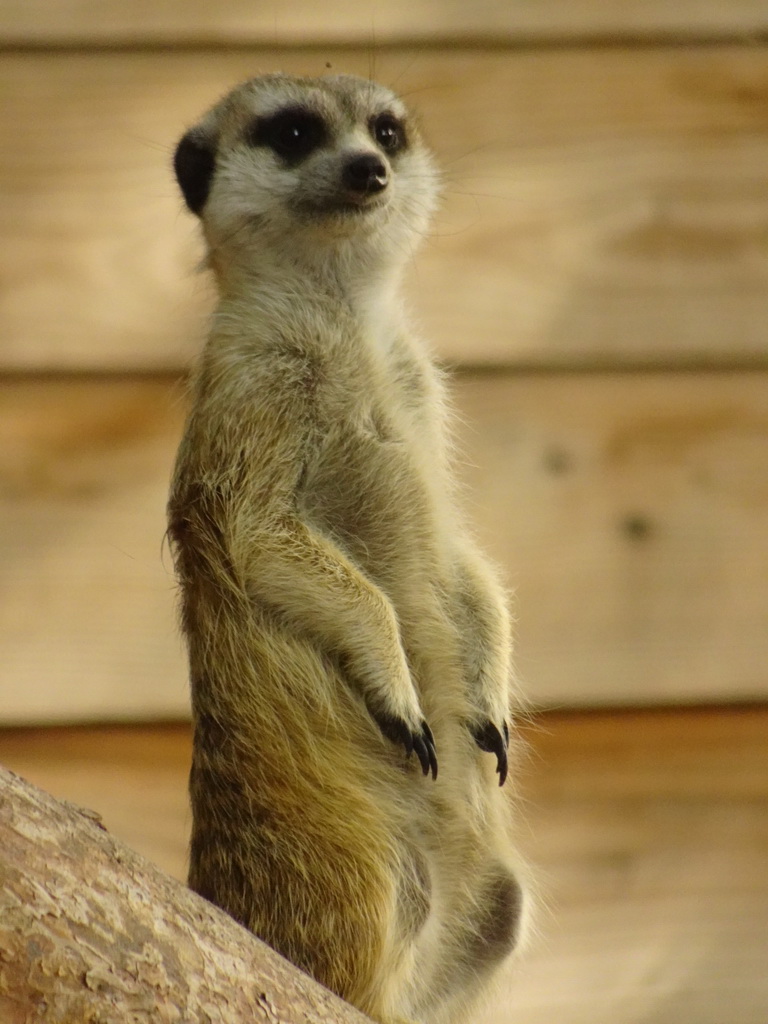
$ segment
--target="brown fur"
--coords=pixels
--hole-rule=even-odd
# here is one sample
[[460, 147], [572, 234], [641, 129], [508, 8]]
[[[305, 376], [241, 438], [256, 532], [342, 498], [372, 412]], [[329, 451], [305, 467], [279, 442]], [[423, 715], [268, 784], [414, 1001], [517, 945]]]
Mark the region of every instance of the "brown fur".
[[[441, 377], [406, 323], [397, 286], [413, 242], [425, 231], [437, 191], [431, 160], [400, 100], [381, 87], [346, 76], [311, 81], [266, 75], [235, 89], [189, 134], [176, 168], [189, 205], [200, 214], [221, 299], [192, 387], [191, 410], [179, 453], [168, 509], [191, 669], [195, 737], [191, 784], [193, 815], [190, 884], [323, 983], [383, 1024], [409, 1020], [437, 1024], [467, 1020], [468, 1009], [518, 940], [524, 913], [521, 870], [511, 838], [510, 784], [500, 789], [494, 756], [473, 735], [484, 727], [497, 736], [510, 716], [510, 638], [503, 593], [466, 532], [453, 502]], [[300, 107], [322, 119], [324, 142], [296, 163], [252, 139], [273, 111]], [[359, 153], [378, 155], [386, 168], [387, 184], [380, 195], [348, 196], [339, 182], [340, 167]], [[436, 781], [423, 777], [418, 758], [384, 735], [379, 725], [394, 722], [418, 738], [425, 718], [434, 733], [440, 770]], [[382, 110], [405, 125], [406, 146], [384, 155], [370, 125]]]

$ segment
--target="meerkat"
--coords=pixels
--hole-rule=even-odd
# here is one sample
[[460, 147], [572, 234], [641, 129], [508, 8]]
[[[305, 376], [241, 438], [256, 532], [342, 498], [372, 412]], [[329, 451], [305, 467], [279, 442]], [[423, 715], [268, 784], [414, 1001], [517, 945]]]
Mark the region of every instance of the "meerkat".
[[305, 79], [278, 74], [258, 77], [235, 88], [182, 137], [175, 154], [176, 175], [187, 206], [200, 220], [220, 298], [191, 387], [191, 405], [170, 491], [169, 520], [190, 664], [194, 735], [190, 788], [193, 815], [189, 883], [301, 968], [381, 1024], [463, 1022], [523, 932], [528, 902], [525, 874], [512, 836], [508, 752], [512, 711], [509, 620], [504, 592], [465, 527], [455, 501], [443, 379], [409, 324], [399, 292], [404, 269], [427, 227], [437, 199], [437, 172], [413, 119], [399, 98], [383, 87], [350, 75]]

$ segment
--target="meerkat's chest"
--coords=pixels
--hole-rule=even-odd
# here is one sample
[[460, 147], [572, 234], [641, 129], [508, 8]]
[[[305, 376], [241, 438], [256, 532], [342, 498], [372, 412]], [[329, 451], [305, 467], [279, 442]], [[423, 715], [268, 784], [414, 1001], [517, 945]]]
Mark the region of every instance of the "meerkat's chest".
[[399, 389], [367, 387], [351, 397], [326, 416], [320, 416], [307, 461], [299, 499], [309, 516], [322, 528], [333, 534], [372, 568], [374, 562], [391, 562], [394, 551], [430, 545], [448, 499], [443, 463], [441, 430], [428, 407]]

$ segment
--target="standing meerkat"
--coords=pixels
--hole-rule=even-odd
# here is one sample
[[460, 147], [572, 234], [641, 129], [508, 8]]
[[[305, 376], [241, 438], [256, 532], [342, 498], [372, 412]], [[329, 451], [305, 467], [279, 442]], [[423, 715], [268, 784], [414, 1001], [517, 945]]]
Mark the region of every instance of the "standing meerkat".
[[176, 464], [168, 513], [190, 662], [194, 727], [190, 885], [321, 982], [382, 1024], [462, 1022], [519, 939], [527, 905], [513, 839], [507, 774], [510, 712], [510, 630], [503, 592], [471, 540], [453, 502], [441, 376], [408, 325], [399, 291], [405, 264], [428, 225], [437, 194], [434, 164], [405, 105], [387, 89], [350, 75], [310, 79], [267, 74], [235, 88], [183, 137], [174, 155], [176, 174], [187, 205], [200, 218], [220, 298], [192, 387], [191, 409]]

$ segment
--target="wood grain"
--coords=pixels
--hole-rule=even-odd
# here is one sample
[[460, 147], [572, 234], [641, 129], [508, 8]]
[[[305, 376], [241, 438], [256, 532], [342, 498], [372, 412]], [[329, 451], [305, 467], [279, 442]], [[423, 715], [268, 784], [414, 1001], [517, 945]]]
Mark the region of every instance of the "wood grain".
[[[768, 374], [561, 375], [460, 376], [455, 390], [460, 419], [460, 459], [470, 516], [516, 594], [519, 669], [533, 702], [546, 706], [752, 699], [766, 696], [768, 589]], [[175, 620], [175, 589], [168, 552], [163, 550], [165, 493], [184, 412], [181, 386], [173, 380], [17, 380], [3, 383], [0, 396], [0, 629], [3, 640], [0, 711], [3, 722], [149, 718], [187, 714], [186, 668]]]
[[767, 365], [768, 277], [768, 138], [765, 131], [768, 94], [764, 45], [749, 48], [724, 46], [508, 51], [501, 49], [385, 50], [373, 60], [366, 50], [241, 50], [237, 52], [6, 54], [0, 64], [0, 89], [5, 99], [0, 120], [0, 190], [9, 198], [0, 208], [0, 368], [174, 369], [185, 365], [201, 338], [211, 300], [206, 279], [193, 270], [201, 254], [193, 218], [183, 212], [170, 171], [171, 149], [183, 129], [232, 83], [263, 69], [322, 74], [328, 65], [390, 81], [417, 106], [446, 171], [444, 208], [428, 245], [408, 276], [418, 318], [441, 356], [454, 363], [527, 367]]
[[530, 767], [522, 783], [530, 816], [531, 853], [542, 874], [543, 897], [549, 906], [540, 923], [540, 937], [488, 1024], [636, 1024], [722, 1024], [727, 1021], [762, 1024], [768, 1004], [768, 982], [764, 968], [768, 952], [768, 874], [764, 869], [768, 836], [768, 711], [754, 710], [545, 716], [533, 725]]
[[350, 43], [377, 46], [399, 42], [471, 39], [497, 43], [534, 39], [556, 40], [597, 37], [640, 39], [669, 35], [681, 40], [703, 36], [747, 36], [765, 31], [768, 21], [765, 5], [758, 0], [679, 0], [674, 5], [658, 0], [627, 4], [616, 0], [535, 0], [478, 0], [470, 5], [460, 0], [444, 0], [438, 5], [422, 0], [361, 3], [357, 0], [337, 0], [332, 6], [314, 4], [309, 0], [295, 0], [290, 4], [254, 4], [244, 0], [228, 0], [227, 4], [213, 5], [197, 0], [121, 0], [108, 3], [86, 0], [3, 0], [2, 42], [6, 44], [99, 43], [163, 43], [170, 46], [199, 42], [241, 44]]
[[485, 548], [496, 557], [517, 593], [519, 645], [518, 666], [529, 693], [546, 704], [621, 704], [756, 698], [768, 695], [763, 667], [768, 661], [768, 382], [766, 374], [608, 374], [460, 378], [458, 391], [467, 455], [465, 471], [471, 510]]
[[[539, 916], [539, 935], [491, 1009], [477, 1024], [671, 1024], [764, 1024], [768, 993], [768, 873], [764, 870], [768, 831], [768, 710], [760, 709], [545, 715], [524, 728], [531, 752], [520, 778], [527, 827], [523, 842], [539, 870], [544, 907]], [[186, 783], [190, 754], [189, 729], [180, 727], [0, 731], [0, 761], [56, 795], [102, 812], [109, 831], [178, 877], [184, 878], [188, 822]]]
[[0, 402], [0, 590], [0, 633], [3, 637], [3, 663], [0, 672], [0, 714], [5, 721], [153, 718], [185, 713], [188, 702], [186, 672], [175, 620], [175, 585], [168, 553], [164, 546], [164, 508], [182, 407], [180, 392], [166, 382], [105, 382], [4, 382]]

